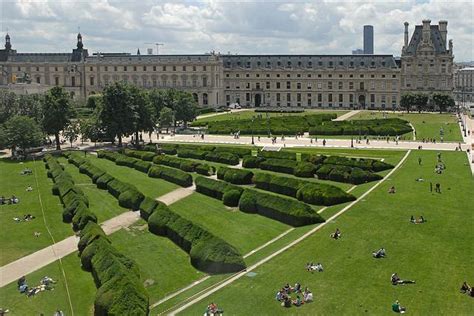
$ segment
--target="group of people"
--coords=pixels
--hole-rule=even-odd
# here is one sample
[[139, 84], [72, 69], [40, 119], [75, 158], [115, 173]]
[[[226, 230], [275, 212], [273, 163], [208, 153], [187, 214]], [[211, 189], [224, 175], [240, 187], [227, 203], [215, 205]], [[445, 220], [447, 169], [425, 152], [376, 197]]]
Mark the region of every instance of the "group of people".
[[466, 281], [461, 285], [460, 292], [464, 294], [468, 294], [469, 296], [474, 297], [474, 288], [470, 286], [469, 285]]
[[51, 278], [47, 276], [43, 277], [40, 281], [40, 285], [33, 287], [30, 288], [27, 283], [26, 278], [27, 277], [23, 276], [17, 281], [17, 286], [18, 290], [21, 294], [25, 294], [29, 297], [33, 296], [42, 291], [48, 290], [52, 290], [54, 288], [53, 286], [56, 282]]
[[24, 218], [14, 217], [13, 219], [14, 221], [19, 223], [20, 222], [24, 221], [25, 222], [31, 221], [31, 220], [35, 219], [35, 216], [34, 216], [30, 214], [27, 214], [22, 217]]
[[[275, 299], [280, 302], [282, 307], [286, 307], [288, 308], [292, 306], [292, 305], [296, 306], [300, 306], [305, 303], [313, 301], [313, 294], [307, 287], [302, 291], [301, 283], [296, 283], [294, 287], [291, 287], [288, 283], [276, 293]], [[296, 298], [292, 300], [291, 294], [296, 293]]]
[[312, 261], [311, 263], [307, 263], [306, 266], [307, 271], [312, 272], [316, 271], [321, 272], [323, 272], [323, 267], [321, 263], [314, 264]]
[[19, 198], [14, 195], [12, 195], [11, 198], [6, 198], [3, 196], [0, 197], [0, 205], [18, 204], [19, 202]]
[[414, 224], [416, 224], [425, 223], [426, 221], [425, 219], [422, 215], [417, 219], [412, 215], [410, 219], [410, 222]]
[[207, 306], [206, 312], [205, 310], [204, 316], [210, 316], [221, 315], [225, 312], [223, 310], [218, 308], [217, 304], [216, 304], [212, 302]]

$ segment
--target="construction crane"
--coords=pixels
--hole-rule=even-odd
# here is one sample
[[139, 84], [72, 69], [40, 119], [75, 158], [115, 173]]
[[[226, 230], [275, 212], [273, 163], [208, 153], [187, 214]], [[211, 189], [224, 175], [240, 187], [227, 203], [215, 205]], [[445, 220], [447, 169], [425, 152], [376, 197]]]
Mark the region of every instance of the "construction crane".
[[146, 43], [144, 44], [151, 45], [155, 45], [156, 47], [157, 55], [159, 55], [159, 46], [163, 46], [165, 44], [161, 43]]

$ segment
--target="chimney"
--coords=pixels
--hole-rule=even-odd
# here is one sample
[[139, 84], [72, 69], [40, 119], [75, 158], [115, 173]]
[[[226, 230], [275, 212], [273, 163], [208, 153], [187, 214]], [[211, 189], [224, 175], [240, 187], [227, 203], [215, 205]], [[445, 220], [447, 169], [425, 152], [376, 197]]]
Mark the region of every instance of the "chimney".
[[447, 24], [448, 22], [444, 20], [440, 21], [439, 22], [439, 31], [443, 42], [446, 48], [447, 44]]
[[427, 19], [422, 21], [423, 24], [422, 29], [422, 34], [423, 42], [427, 43], [430, 42], [430, 36], [431, 32], [430, 27], [431, 20]]
[[409, 24], [408, 22], [404, 22], [405, 31], [404, 32], [404, 47], [405, 49], [408, 45], [408, 28]]

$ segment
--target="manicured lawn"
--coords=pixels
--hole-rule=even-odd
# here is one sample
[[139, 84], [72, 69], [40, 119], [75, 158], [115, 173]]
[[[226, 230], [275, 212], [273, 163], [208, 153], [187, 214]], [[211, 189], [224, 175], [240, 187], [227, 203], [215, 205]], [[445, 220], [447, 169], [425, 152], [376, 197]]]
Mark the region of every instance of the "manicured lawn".
[[[248, 119], [260, 114], [266, 117], [266, 113], [262, 112], [257, 113], [253, 110], [248, 110], [244, 111], [236, 112], [207, 117], [204, 117], [196, 120], [196, 122], [205, 122], [220, 121], [231, 120]], [[348, 112], [343, 110], [340, 111], [336, 110], [305, 110], [304, 112], [298, 113], [268, 113], [269, 117], [294, 116], [294, 115], [298, 116], [312, 114], [337, 114], [338, 117]]]
[[[433, 173], [433, 166], [436, 162], [436, 151], [412, 151], [407, 161], [390, 178], [351, 209], [307, 239], [253, 271], [257, 274], [252, 277], [243, 277], [185, 311], [184, 315], [196, 315], [203, 312], [209, 302], [215, 302], [229, 314], [235, 315], [302, 314], [308, 315], [363, 314], [371, 315], [392, 314], [391, 305], [397, 299], [412, 315], [467, 315], [472, 313], [473, 301], [467, 295], [458, 293], [462, 282], [474, 283], [472, 272], [472, 255], [474, 251], [472, 237], [474, 194], [474, 183], [464, 153], [450, 152], [441, 153], [448, 168], [443, 175]], [[274, 299], [276, 291], [288, 282], [292, 284], [299, 282], [313, 291], [316, 301], [298, 308], [284, 309]], [[396, 271], [402, 279], [415, 279], [417, 284], [392, 286], [390, 282], [390, 275]], [[324, 272], [311, 274], [304, 269], [307, 261], [320, 262], [326, 267]], [[371, 252], [383, 246], [387, 252], [387, 257], [379, 260], [372, 258]], [[409, 222], [410, 215], [423, 215], [429, 222], [416, 225]], [[442, 194], [430, 192], [428, 182], [441, 183]], [[343, 237], [336, 241], [328, 237], [337, 227], [341, 229]], [[391, 186], [397, 187], [397, 193], [392, 195], [386, 193]], [[422, 167], [418, 165], [418, 157], [423, 159]], [[425, 182], [414, 181], [421, 176]]]
[[115, 198], [105, 190], [98, 189], [94, 183], [93, 185], [91, 178], [84, 174], [80, 173], [78, 168], [71, 164], [69, 164], [65, 158], [60, 158], [59, 162], [64, 166], [66, 171], [72, 176], [75, 183], [77, 185], [82, 189], [89, 200], [89, 208], [97, 217], [99, 223], [128, 211], [128, 209], [120, 207], [116, 198]]
[[154, 235], [148, 231], [148, 227], [145, 221], [141, 220], [127, 229], [123, 229], [109, 236], [114, 246], [128, 257], [136, 261], [139, 265], [142, 281], [146, 283], [146, 288], [150, 296], [150, 304], [152, 304], [168, 294], [178, 290], [204, 276], [205, 274], [193, 268], [190, 262], [189, 255], [167, 238]]
[[[444, 133], [444, 141], [463, 141], [456, 117], [452, 114], [410, 113], [397, 112], [399, 113], [387, 113], [387, 118], [400, 118], [409, 121], [415, 127], [416, 133], [416, 139], [419, 140], [430, 138], [434, 138], [438, 141], [440, 141], [440, 130], [443, 129]], [[351, 117], [350, 120], [383, 118], [383, 114], [381, 112], [363, 111]]]
[[[15, 194], [19, 199], [21, 203], [13, 205], [0, 205], [0, 247], [0, 262], [1, 266], [48, 246], [52, 241], [47, 231], [44, 220], [49, 228], [55, 240], [59, 241], [73, 234], [70, 224], [62, 223], [62, 206], [58, 197], [54, 196], [51, 190], [52, 182], [47, 176], [43, 161], [30, 161], [22, 163], [14, 162], [4, 159], [0, 159], [0, 195], [8, 198]], [[16, 223], [13, 219], [15, 217], [22, 218], [26, 214], [30, 214], [36, 217], [33, 221]], [[33, 170], [33, 175], [23, 176], [19, 173], [26, 168]], [[44, 208], [44, 217], [39, 201], [39, 192]], [[26, 192], [26, 188], [31, 185], [34, 191]], [[40, 237], [34, 237], [34, 232], [41, 232]], [[35, 180], [35, 173], [38, 180], [38, 186]]]
[[282, 233], [291, 227], [285, 224], [264, 217], [256, 214], [249, 214], [241, 212], [236, 208], [228, 208], [219, 200], [197, 193], [196, 193], [170, 205], [171, 209], [183, 217], [199, 225], [228, 242], [235, 247], [244, 255]]
[[93, 164], [100, 168], [101, 168], [111, 175], [122, 181], [135, 185], [138, 190], [147, 196], [154, 198], [161, 196], [180, 187], [179, 186], [161, 179], [154, 178], [150, 178], [147, 174], [125, 166], [119, 166], [110, 160], [89, 156], [89, 158]]
[[[26, 295], [18, 293], [16, 281], [0, 289], [0, 307], [11, 310], [7, 315], [53, 315], [58, 308], [63, 311], [65, 315], [72, 315], [69, 301], [65, 285], [66, 283], [60, 268], [59, 261], [56, 261], [26, 276], [27, 284], [31, 287], [39, 285], [42, 277], [47, 276], [58, 282], [54, 286], [54, 290], [41, 292], [29, 298]], [[82, 270], [80, 260], [76, 252], [62, 259], [62, 265], [64, 269], [73, 309], [75, 315], [92, 315], [96, 289], [93, 278], [91, 273]]]

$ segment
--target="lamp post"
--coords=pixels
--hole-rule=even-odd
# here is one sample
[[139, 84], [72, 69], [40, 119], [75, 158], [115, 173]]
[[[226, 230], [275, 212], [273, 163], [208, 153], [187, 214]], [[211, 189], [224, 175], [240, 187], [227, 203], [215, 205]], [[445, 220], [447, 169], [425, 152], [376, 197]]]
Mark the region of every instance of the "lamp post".
[[252, 122], [251, 120], [252, 124], [252, 130], [251, 132], [252, 136], [251, 140], [251, 144], [254, 145], [254, 137], [253, 126], [255, 118], [256, 117], [252, 117]]
[[353, 136], [351, 136], [351, 148], [355, 147], [354, 146], [353, 141]]

